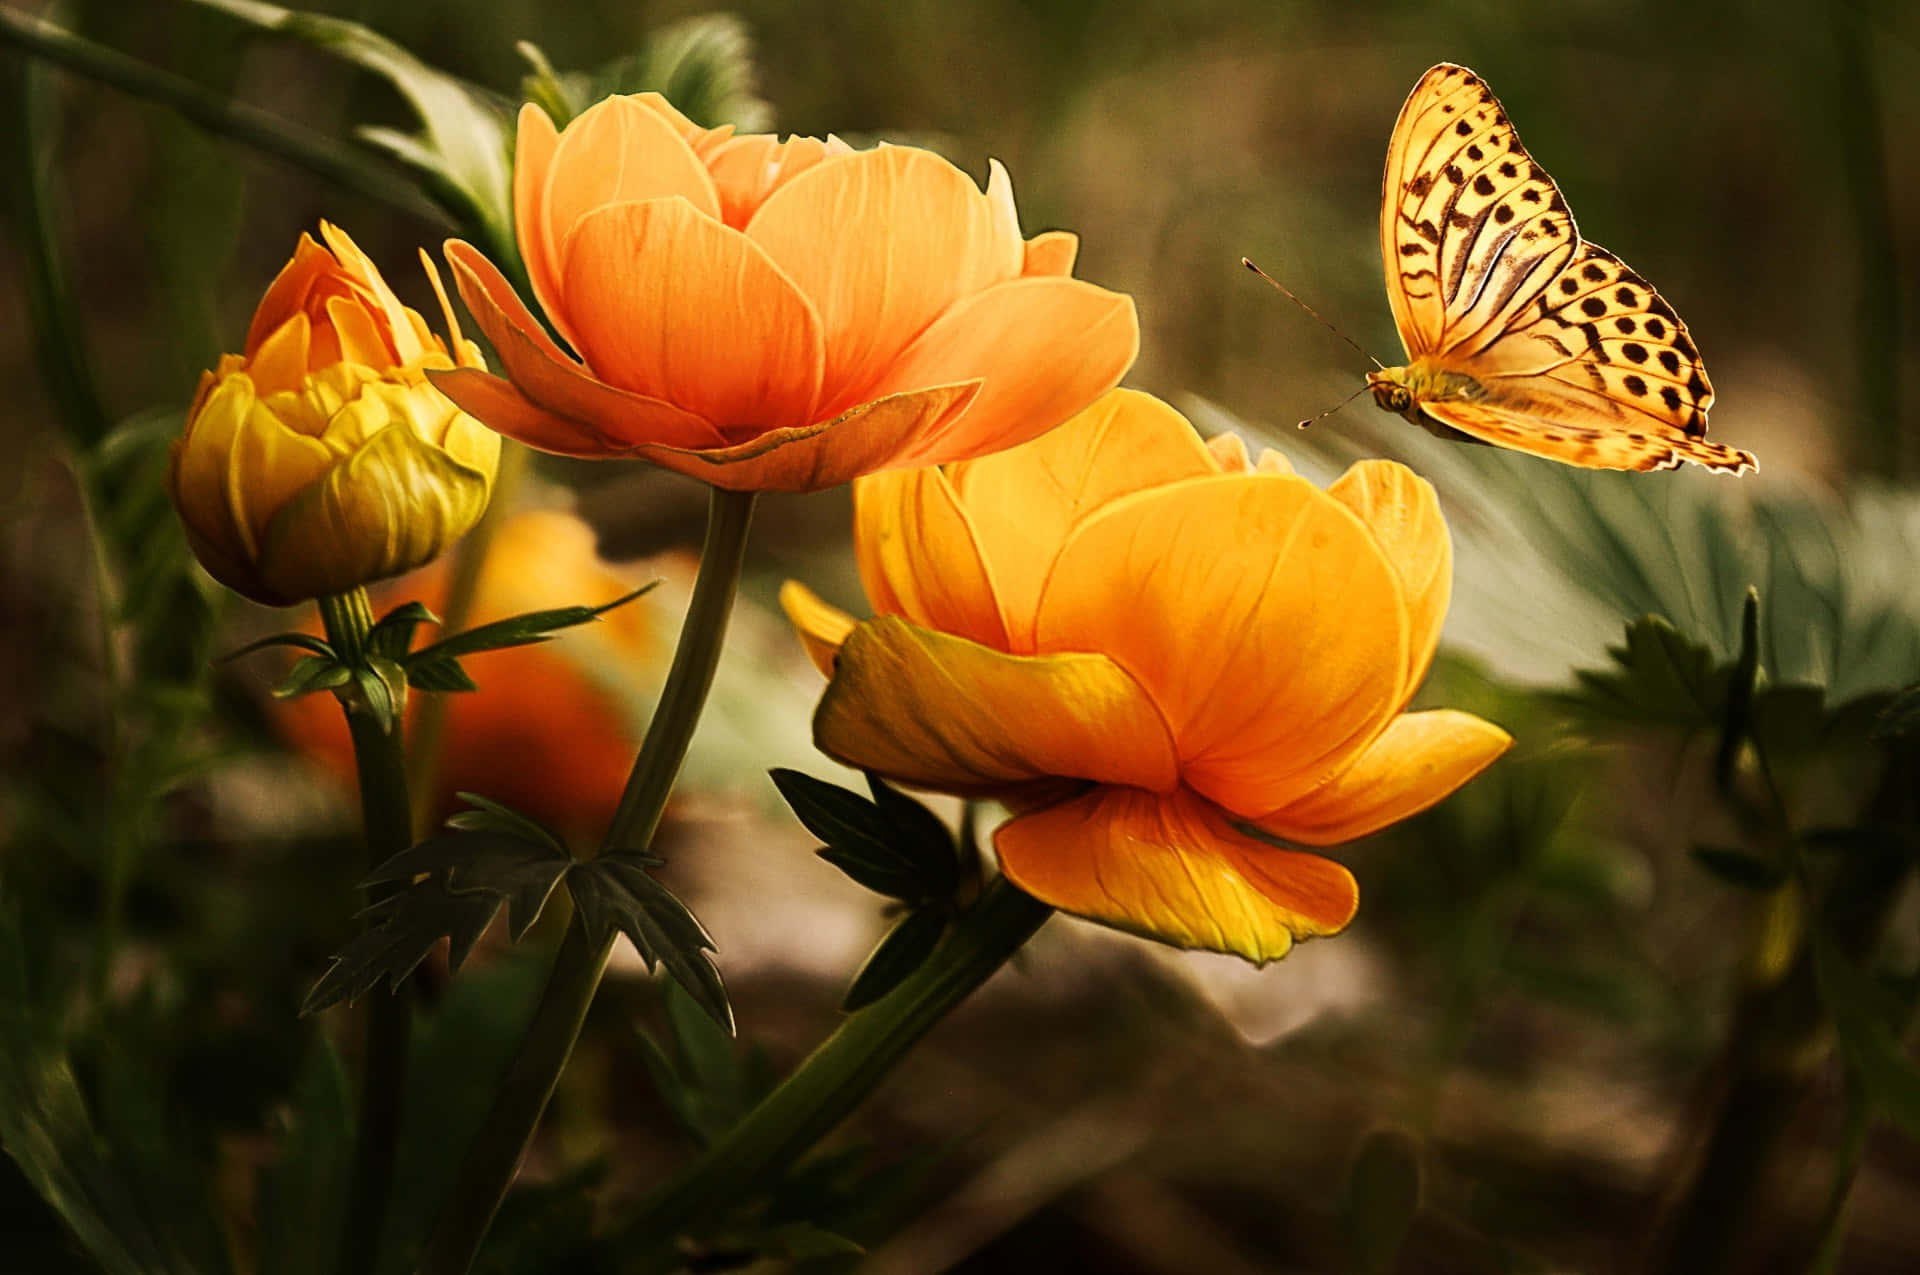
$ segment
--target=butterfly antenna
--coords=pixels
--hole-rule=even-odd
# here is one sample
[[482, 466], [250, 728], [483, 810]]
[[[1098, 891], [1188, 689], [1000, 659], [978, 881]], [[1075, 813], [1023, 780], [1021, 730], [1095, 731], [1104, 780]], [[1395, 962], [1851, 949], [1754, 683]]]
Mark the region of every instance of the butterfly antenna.
[[1288, 298], [1366, 358], [1377, 368], [1384, 368], [1383, 364], [1305, 302], [1284, 285], [1265, 272], [1248, 258], [1242, 257], [1242, 264]]
[[1344, 408], [1362, 393], [1369, 389], [1369, 385], [1363, 383], [1361, 387], [1332, 407], [1327, 409], [1313, 417], [1299, 421], [1296, 425], [1298, 429], [1305, 430], [1318, 421]]

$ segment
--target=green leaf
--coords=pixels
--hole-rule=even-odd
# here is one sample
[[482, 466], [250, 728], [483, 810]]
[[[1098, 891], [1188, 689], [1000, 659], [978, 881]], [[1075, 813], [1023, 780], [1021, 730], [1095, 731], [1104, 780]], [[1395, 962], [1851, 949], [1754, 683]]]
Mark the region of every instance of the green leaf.
[[268, 636], [247, 644], [219, 658], [220, 663], [230, 662], [248, 654], [274, 646], [285, 646], [305, 650], [316, 656], [331, 660], [336, 658], [336, 654], [331, 646], [321, 639], [305, 633], [289, 632]]
[[930, 905], [911, 912], [901, 919], [878, 944], [856, 974], [842, 1003], [842, 1011], [852, 1013], [884, 997], [920, 967], [935, 949], [949, 922], [950, 912], [945, 906]]
[[328, 1275], [333, 1269], [353, 1148], [353, 1103], [344, 1067], [331, 1041], [319, 1034], [310, 1048], [284, 1119], [279, 1156], [261, 1178], [261, 1268], [281, 1275]]
[[453, 830], [428, 839], [387, 860], [362, 884], [411, 883], [418, 875], [433, 874], [449, 894], [485, 893], [509, 904], [509, 937], [517, 943], [539, 917], [556, 886], [572, 866], [571, 856], [547, 841], [529, 839], [490, 828], [483, 830]]
[[300, 1010], [306, 1016], [343, 1001], [351, 1003], [384, 982], [393, 993], [443, 937], [449, 941], [449, 965], [457, 970], [504, 903], [506, 895], [486, 889], [451, 890], [438, 874], [398, 892], [364, 910], [372, 923], [337, 953], [329, 969], [310, 991]]
[[324, 656], [308, 656], [298, 660], [285, 676], [271, 688], [271, 694], [277, 699], [288, 699], [319, 691], [337, 689], [353, 679], [353, 670], [336, 661], [330, 653]]
[[957, 887], [960, 867], [955, 838], [941, 819], [923, 804], [887, 784], [881, 776], [868, 772], [869, 791], [890, 829], [890, 842], [914, 863], [932, 896], [949, 899]]
[[573, 606], [528, 613], [477, 627], [449, 637], [413, 653], [406, 662], [409, 667], [448, 658], [455, 658], [483, 651], [540, 643], [548, 640], [558, 631], [586, 623], [651, 591], [659, 582], [654, 581], [600, 606]]
[[1420, 1204], [1421, 1186], [1420, 1146], [1412, 1135], [1399, 1129], [1381, 1129], [1370, 1134], [1363, 1142], [1350, 1169], [1339, 1215], [1361, 1272], [1365, 1275], [1383, 1275], [1392, 1271]]
[[1660, 616], [1650, 615], [1627, 626], [1624, 646], [1608, 648], [1619, 669], [1603, 671], [1582, 670], [1575, 673], [1581, 686], [1580, 705], [1602, 717], [1636, 723], [1702, 728], [1719, 725], [1725, 713], [1727, 673], [1716, 670], [1710, 650], [1686, 637]]
[[936, 841], [926, 823], [934, 817], [916, 802], [888, 789], [887, 806], [795, 770], [774, 769], [770, 773], [780, 793], [808, 831], [825, 843], [818, 855], [860, 884], [886, 896], [909, 902], [950, 898], [959, 877], [953, 840], [941, 826]]
[[423, 603], [412, 601], [391, 610], [376, 623], [368, 633], [367, 646], [369, 650], [394, 661], [403, 661], [410, 649], [417, 626], [422, 623], [439, 624], [440, 620]]
[[1759, 594], [1751, 586], [1747, 591], [1743, 612], [1741, 646], [1727, 685], [1720, 744], [1717, 750], [1715, 768], [1716, 781], [1723, 792], [1730, 789], [1740, 748], [1751, 732], [1751, 715], [1759, 671]]
[[391, 40], [353, 21], [249, 0], [195, 0], [258, 29], [304, 41], [382, 77], [406, 98], [423, 125], [423, 133], [410, 135], [383, 128], [361, 128], [361, 138], [421, 170], [437, 202], [482, 235], [490, 256], [516, 274], [520, 269], [512, 226], [511, 168], [512, 116], [510, 105], [499, 96], [428, 65]]
[[455, 814], [447, 820], [448, 827], [477, 832], [492, 832], [502, 836], [520, 838], [544, 847], [560, 860], [570, 862], [573, 856], [565, 841], [559, 834], [542, 823], [477, 793], [462, 791], [455, 795], [473, 808]]
[[350, 671], [351, 681], [358, 693], [358, 707], [371, 715], [382, 734], [392, 734], [404, 709], [405, 675], [400, 666], [388, 658], [368, 653], [364, 665]]
[[615, 852], [576, 865], [567, 877], [568, 888], [589, 939], [598, 946], [617, 932], [626, 935], [650, 971], [659, 965], [709, 1016], [731, 1034], [734, 1020], [721, 975], [708, 953], [716, 949], [709, 935], [680, 900], [646, 872], [658, 861]]
[[1740, 888], [1756, 892], [1770, 892], [1785, 883], [1789, 875], [1786, 868], [1745, 850], [1717, 845], [1695, 845], [1690, 852], [1696, 863], [1722, 880]]
[[457, 661], [449, 656], [423, 660], [409, 658], [404, 665], [409, 686], [423, 691], [455, 693], [478, 691], [478, 685]]
[[522, 81], [523, 95], [546, 110], [559, 128], [592, 104], [610, 95], [653, 91], [661, 93], [689, 118], [708, 128], [730, 123], [743, 132], [765, 131], [772, 123], [771, 107], [755, 93], [752, 41], [744, 21], [732, 14], [699, 15], [653, 29], [639, 49], [606, 64], [593, 73], [556, 71], [540, 48], [524, 40], [515, 46], [533, 69]]
[[1833, 1019], [1842, 1054], [1876, 1106], [1912, 1137], [1920, 1135], [1920, 1068], [1908, 1054], [1902, 1042], [1909, 1010], [1835, 948], [1830, 936], [1817, 930], [1812, 940], [1816, 976], [1824, 1004]]

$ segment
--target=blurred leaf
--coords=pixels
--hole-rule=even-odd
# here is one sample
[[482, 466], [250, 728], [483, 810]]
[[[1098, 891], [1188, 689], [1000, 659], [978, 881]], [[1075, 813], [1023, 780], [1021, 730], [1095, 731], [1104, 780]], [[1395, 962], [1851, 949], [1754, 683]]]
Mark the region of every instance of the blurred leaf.
[[576, 864], [568, 876], [568, 888], [590, 941], [598, 946], [616, 932], [626, 934], [650, 971], [659, 965], [717, 1023], [731, 1034], [735, 1023], [720, 973], [708, 953], [715, 949], [710, 936], [681, 901], [647, 873], [659, 861], [621, 853], [614, 853]]
[[452, 891], [438, 874], [414, 884], [372, 905], [363, 913], [373, 922], [334, 956], [332, 965], [307, 995], [300, 1012], [307, 1016], [343, 1001], [351, 1003], [384, 982], [391, 995], [442, 938], [449, 940], [449, 966], [457, 970], [498, 912], [507, 896], [488, 890]]
[[1608, 649], [1619, 671], [1577, 670], [1582, 705], [1607, 717], [1637, 723], [1662, 724], [1692, 728], [1714, 726], [1721, 720], [1728, 676], [1716, 669], [1709, 649], [1687, 638], [1661, 617], [1650, 615], [1627, 626], [1625, 645]]
[[948, 909], [940, 905], [930, 905], [907, 913], [882, 939], [857, 972], [842, 1002], [842, 1012], [853, 1013], [882, 998], [918, 969], [933, 952], [946, 929], [950, 916]]
[[1815, 970], [1823, 1002], [1832, 1016], [1842, 1053], [1877, 1109], [1891, 1118], [1909, 1137], [1920, 1136], [1920, 1069], [1901, 1043], [1911, 1009], [1837, 951], [1828, 935], [1817, 931], [1812, 937]]
[[278, 1275], [327, 1275], [333, 1268], [353, 1146], [353, 1103], [344, 1067], [330, 1039], [317, 1034], [287, 1109], [278, 1159], [261, 1175], [261, 1267]]
[[1751, 732], [1751, 712], [1759, 671], [1759, 595], [1751, 586], [1747, 592], [1742, 621], [1740, 650], [1728, 681], [1720, 744], [1716, 752], [1715, 771], [1716, 781], [1723, 792], [1730, 788], [1740, 748]]
[[654, 581], [600, 606], [572, 606], [527, 613], [477, 627], [446, 638], [411, 654], [404, 662], [408, 668], [485, 651], [540, 643], [551, 639], [558, 631], [586, 623], [647, 593], [657, 586], [658, 581]]
[[1384, 1275], [1394, 1269], [1401, 1248], [1420, 1205], [1421, 1186], [1420, 1147], [1412, 1135], [1399, 1129], [1381, 1129], [1370, 1134], [1363, 1142], [1349, 1171], [1340, 1211], [1341, 1221], [1361, 1272], [1367, 1275]]
[[772, 108], [756, 94], [752, 39], [743, 20], [732, 14], [721, 13], [694, 16], [653, 29], [638, 50], [611, 61], [592, 73], [556, 71], [540, 47], [524, 40], [515, 46], [532, 69], [522, 82], [523, 96], [544, 108], [559, 128], [607, 95], [659, 91], [686, 116], [706, 128], [730, 123], [742, 132], [765, 131], [771, 124]]
[[1907, 825], [1874, 823], [1850, 827], [1816, 827], [1801, 833], [1799, 839], [1802, 846], [1808, 851], [1853, 854], [1889, 855], [1899, 853], [1913, 854], [1920, 849], [1920, 840], [1915, 829]]
[[439, 624], [439, 619], [423, 603], [411, 601], [391, 610], [376, 623], [368, 633], [367, 642], [368, 649], [391, 660], [400, 661], [410, 652], [415, 631], [420, 623]]
[[540, 822], [479, 794], [463, 791], [455, 795], [473, 808], [453, 814], [446, 822], [449, 827], [474, 832], [491, 832], [501, 836], [516, 837], [546, 848], [555, 857], [568, 863], [572, 858], [571, 851], [560, 835]]
[[657, 1093], [666, 1101], [683, 1128], [703, 1148], [722, 1136], [765, 1092], [764, 1078], [757, 1080], [739, 1055], [737, 1042], [673, 980], [663, 981], [663, 1000], [671, 1032], [671, 1051], [642, 1029], [636, 1032]]
[[1902, 689], [1879, 714], [1874, 731], [1875, 739], [1902, 739], [1920, 729], [1920, 683]]
[[503, 1202], [474, 1266], [479, 1275], [514, 1275], [579, 1269], [596, 1215], [598, 1190], [607, 1177], [608, 1162], [598, 1156], [566, 1171], [554, 1180], [533, 1184], [517, 1183]]
[[1735, 848], [1711, 845], [1695, 845], [1690, 853], [1698, 865], [1726, 882], [1746, 890], [1763, 893], [1776, 889], [1788, 879], [1786, 868], [1747, 851]]
[[959, 874], [954, 842], [942, 824], [920, 804], [874, 780], [876, 798], [885, 794], [882, 803], [794, 770], [775, 769], [770, 772], [778, 790], [806, 829], [826, 844], [817, 854], [860, 884], [883, 895], [912, 903], [953, 897]]
[[511, 173], [512, 123], [510, 106], [499, 96], [421, 62], [404, 48], [366, 27], [346, 19], [284, 8], [254, 0], [193, 0], [223, 12], [255, 28], [301, 40], [382, 77], [407, 99], [424, 126], [421, 134], [407, 134], [386, 128], [362, 127], [361, 138], [422, 170], [438, 203], [485, 238], [488, 254], [516, 275], [520, 270], [512, 223]]

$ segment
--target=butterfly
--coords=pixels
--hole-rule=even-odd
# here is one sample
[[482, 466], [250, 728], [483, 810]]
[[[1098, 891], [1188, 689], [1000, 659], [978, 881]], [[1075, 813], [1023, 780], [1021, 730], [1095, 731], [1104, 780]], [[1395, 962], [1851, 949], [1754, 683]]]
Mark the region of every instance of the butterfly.
[[1367, 374], [1375, 403], [1443, 437], [1470, 438], [1581, 467], [1646, 471], [1676, 468], [1683, 460], [1735, 474], [1758, 467], [1754, 455], [1705, 439], [1713, 391], [1687, 327], [1648, 282], [1612, 253], [1581, 237], [1559, 188], [1522, 146], [1512, 125], [1484, 81], [1465, 67], [1443, 63], [1425, 72], [1400, 111], [1387, 151], [1382, 191], [1381, 242], [1385, 279], [1394, 319], [1410, 362]]

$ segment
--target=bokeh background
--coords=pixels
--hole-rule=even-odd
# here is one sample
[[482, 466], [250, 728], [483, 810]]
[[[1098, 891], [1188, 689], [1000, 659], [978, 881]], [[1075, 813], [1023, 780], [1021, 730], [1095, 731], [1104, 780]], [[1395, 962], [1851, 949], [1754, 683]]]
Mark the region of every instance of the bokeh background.
[[[1063, 918], [910, 1059], [786, 1194], [867, 1252], [751, 1260], [860, 1271], [1636, 1271], [1661, 1269], [1731, 1095], [1767, 1139], [1716, 1251], [1729, 1271], [1809, 1271], [1850, 1180], [1847, 1241], [1828, 1269], [1871, 1275], [1920, 1267], [1920, 1157], [1898, 1127], [1857, 1135], [1848, 1071], [1822, 1022], [1783, 1035], [1793, 1055], [1751, 1088], [1755, 1000], [1793, 983], [1805, 918], [1779, 879], [1710, 870], [1692, 850], [1753, 842], [1715, 781], [1716, 731], [1609, 654], [1630, 621], [1660, 613], [1717, 668], [1737, 660], [1746, 587], [1761, 591], [1760, 659], [1772, 684], [1824, 692], [1768, 721], [1801, 828], [1912, 826], [1913, 758], [1859, 725], [1920, 672], [1920, 406], [1920, 9], [1892, 0], [1722, 5], [1485, 0], [1453, 4], [868, 0], [732, 5], [755, 79], [727, 101], [764, 128], [928, 144], [983, 179], [991, 156], [1011, 170], [1025, 228], [1079, 232], [1080, 276], [1135, 296], [1144, 334], [1131, 383], [1326, 474], [1361, 453], [1403, 458], [1435, 478], [1457, 537], [1456, 605], [1430, 696], [1508, 725], [1514, 754], [1446, 807], [1338, 854], [1363, 881], [1355, 926], [1265, 969], [1162, 950]], [[9, 237], [0, 260], [0, 704], [0, 886], [20, 932], [12, 1000], [50, 1009], [5, 1044], [16, 1056], [54, 1036], [156, 1232], [233, 1270], [283, 1270], [316, 1184], [288, 1180], [289, 1140], [323, 1138], [315, 1039], [353, 1044], [348, 1015], [298, 1018], [299, 998], [352, 928], [354, 810], [316, 718], [269, 705], [272, 658], [215, 665], [211, 658], [290, 620], [226, 598], [187, 568], [157, 477], [197, 373], [242, 339], [250, 309], [300, 233], [324, 217], [346, 226], [413, 306], [435, 312], [413, 258], [446, 231], [122, 93], [0, 50]], [[807, 744], [817, 680], [770, 606], [789, 576], [858, 611], [845, 492], [762, 500], [744, 608], [668, 831], [666, 875], [713, 930], [742, 1028], [735, 1045], [714, 1038], [633, 964], [607, 985], [492, 1250], [497, 1270], [603, 1270], [574, 1241], [652, 1185], [832, 1028], [846, 980], [886, 922], [877, 901], [818, 860], [764, 775], [775, 764], [836, 774]], [[1760, 475], [1590, 476], [1435, 442], [1360, 400], [1301, 435], [1291, 428], [1356, 389], [1366, 361], [1238, 265], [1249, 255], [1388, 364], [1400, 354], [1381, 286], [1376, 226], [1383, 147], [1406, 90], [1441, 59], [1482, 73], [1590, 236], [1634, 264], [1688, 320], [1715, 380], [1714, 435], [1760, 455]], [[539, 813], [592, 835], [603, 815], [581, 774], [624, 767], [671, 648], [705, 493], [671, 474], [541, 459], [518, 500], [585, 520], [528, 524], [594, 593], [516, 605], [604, 601], [629, 580], [667, 580], [611, 632], [473, 666], [500, 707], [457, 727], [479, 775], [560, 775]], [[347, 144], [361, 126], [416, 127], [405, 101], [376, 75], [185, 0], [35, 6], [3, 1]], [[415, 1112], [394, 1251], [439, 1193], [428, 1150], [471, 1127], [538, 988], [556, 917], [511, 950], [497, 934], [459, 975], [423, 978]], [[594, 68], [711, 11], [681, 3], [412, 0], [318, 6], [375, 28], [439, 68], [516, 99], [531, 39], [558, 68]], [[11, 1270], [95, 1270], [13, 1160], [0, 1161], [0, 1224]], [[1910, 972], [1920, 948], [1904, 867], [1847, 917], [1863, 963]], [[563, 701], [577, 729], [530, 741], [515, 726]], [[1395, 1168], [1419, 1168], [1419, 1210], [1393, 1208]], [[44, 245], [57, 249], [66, 294], [45, 291]]]

